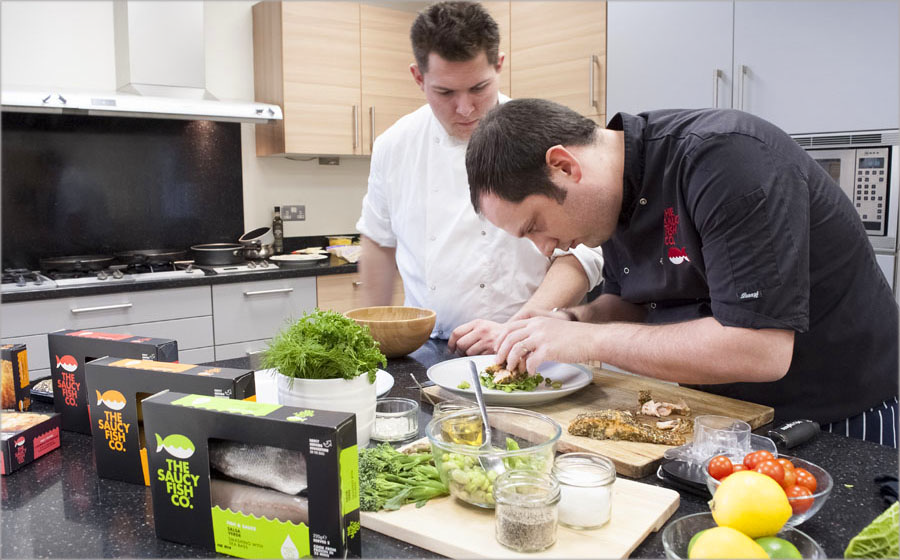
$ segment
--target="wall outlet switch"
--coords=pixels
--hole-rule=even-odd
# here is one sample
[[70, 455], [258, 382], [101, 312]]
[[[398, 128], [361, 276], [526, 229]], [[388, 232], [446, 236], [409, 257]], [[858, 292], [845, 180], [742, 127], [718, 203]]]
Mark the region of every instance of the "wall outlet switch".
[[306, 216], [305, 205], [282, 205], [281, 210], [281, 216], [284, 221], [305, 221]]

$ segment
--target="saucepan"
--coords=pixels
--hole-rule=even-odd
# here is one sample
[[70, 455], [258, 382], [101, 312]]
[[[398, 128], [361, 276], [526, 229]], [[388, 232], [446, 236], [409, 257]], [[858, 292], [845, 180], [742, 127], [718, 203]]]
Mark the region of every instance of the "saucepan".
[[235, 243], [213, 243], [207, 244], [195, 245], [191, 247], [194, 257], [194, 264], [200, 266], [216, 266], [240, 264], [244, 262], [244, 245]]

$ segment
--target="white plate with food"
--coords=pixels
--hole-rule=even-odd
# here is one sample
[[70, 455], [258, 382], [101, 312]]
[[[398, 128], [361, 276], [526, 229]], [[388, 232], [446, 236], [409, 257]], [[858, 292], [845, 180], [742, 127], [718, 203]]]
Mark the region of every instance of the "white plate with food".
[[[272, 404], [278, 404], [277, 397], [277, 387], [274, 369], [264, 369], [255, 371], [255, 381], [257, 401]], [[375, 385], [377, 397], [381, 397], [389, 392], [393, 386], [395, 381], [393, 376], [389, 373], [377, 368]]]
[[[537, 373], [551, 381], [552, 385], [541, 382], [532, 390], [513, 390], [509, 392], [500, 389], [488, 388], [482, 385], [482, 391], [486, 403], [490, 405], [535, 405], [559, 399], [575, 392], [590, 384], [593, 380], [593, 375], [587, 367], [581, 365], [553, 362], [546, 362], [538, 368]], [[475, 400], [473, 382], [468, 363], [473, 360], [480, 374], [495, 363], [496, 355], [482, 355], [449, 360], [431, 366], [427, 371], [428, 378], [442, 388], [470, 399]], [[462, 383], [464, 388], [459, 388]]]

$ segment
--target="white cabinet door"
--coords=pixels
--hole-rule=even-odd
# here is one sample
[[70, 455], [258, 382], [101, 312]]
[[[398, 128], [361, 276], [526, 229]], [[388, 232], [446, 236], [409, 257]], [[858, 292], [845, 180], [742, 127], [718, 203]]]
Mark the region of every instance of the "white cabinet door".
[[[764, 118], [790, 133], [804, 133], [896, 128], [898, 123], [900, 48], [900, 6], [897, 2], [863, 0], [762, 2], [751, 0], [739, 0], [735, 3], [734, 26], [734, 59], [735, 77], [734, 106]], [[740, 69], [746, 67], [741, 90]]]
[[273, 336], [292, 319], [296, 319], [316, 307], [316, 277], [305, 277], [253, 282], [213, 285], [213, 309], [215, 340], [216, 346], [253, 340], [267, 339]]
[[607, 55], [608, 59], [607, 82], [607, 119], [622, 111], [634, 114], [653, 109], [715, 107], [714, 100], [717, 94], [719, 107], [731, 107], [732, 29], [733, 5], [731, 0], [699, 1], [674, 1], [670, 2], [610, 0], [607, 5]]

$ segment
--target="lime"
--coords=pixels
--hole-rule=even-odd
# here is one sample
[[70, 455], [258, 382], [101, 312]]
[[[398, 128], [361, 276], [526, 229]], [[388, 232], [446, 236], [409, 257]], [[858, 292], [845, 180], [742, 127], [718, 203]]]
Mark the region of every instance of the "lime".
[[697, 539], [688, 557], [692, 559], [714, 559], [718, 558], [739, 559], [767, 559], [768, 557], [764, 549], [752, 539], [739, 531], [728, 527], [715, 527], [705, 530]]
[[784, 539], [776, 537], [762, 537], [755, 540], [766, 552], [771, 559], [800, 559], [802, 556], [798, 549], [790, 542]]
[[690, 540], [687, 547], [687, 553], [689, 557], [690, 555], [693, 547], [698, 538], [698, 537], [708, 530], [704, 529], [694, 534]]
[[776, 534], [780, 531], [793, 512], [784, 490], [775, 480], [768, 476], [754, 471], [739, 471], [729, 476], [721, 482], [709, 504], [714, 519], [719, 526], [731, 527], [743, 533], [752, 539]]

